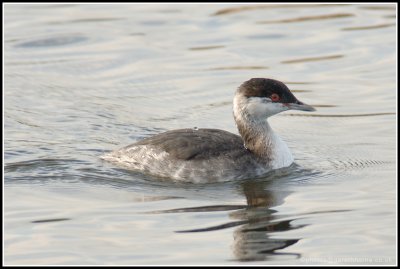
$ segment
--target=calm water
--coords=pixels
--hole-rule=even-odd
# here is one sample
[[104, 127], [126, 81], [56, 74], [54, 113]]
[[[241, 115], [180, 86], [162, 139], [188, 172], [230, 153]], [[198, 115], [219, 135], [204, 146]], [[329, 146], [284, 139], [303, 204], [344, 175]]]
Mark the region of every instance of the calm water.
[[[396, 264], [396, 185], [396, 86], [396, 5], [48, 5], [9, 5], [5, 5], [4, 118], [4, 182], [4, 258], [6, 264], [350, 264]], [[232, 116], [232, 97], [239, 84], [253, 77], [267, 77], [284, 81], [299, 99], [316, 107], [315, 113], [286, 112], [271, 118], [271, 125], [292, 149], [297, 165], [261, 179], [209, 184], [177, 184], [159, 181], [153, 177], [121, 169], [98, 159], [101, 154], [162, 131], [189, 127], [218, 128], [237, 133]]]

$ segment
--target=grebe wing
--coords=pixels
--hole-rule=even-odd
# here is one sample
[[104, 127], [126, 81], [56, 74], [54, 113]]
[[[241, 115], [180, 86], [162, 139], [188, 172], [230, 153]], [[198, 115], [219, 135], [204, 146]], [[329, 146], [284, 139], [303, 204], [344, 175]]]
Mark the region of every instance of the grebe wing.
[[177, 130], [168, 131], [139, 141], [129, 146], [137, 146], [142, 145], [151, 146], [162, 150], [170, 154], [171, 157], [183, 160], [194, 160], [209, 159], [213, 157], [216, 157], [227, 154], [235, 155], [235, 152], [239, 154], [246, 150], [244, 146], [242, 138], [239, 136], [226, 131], [215, 129], [179, 129]]

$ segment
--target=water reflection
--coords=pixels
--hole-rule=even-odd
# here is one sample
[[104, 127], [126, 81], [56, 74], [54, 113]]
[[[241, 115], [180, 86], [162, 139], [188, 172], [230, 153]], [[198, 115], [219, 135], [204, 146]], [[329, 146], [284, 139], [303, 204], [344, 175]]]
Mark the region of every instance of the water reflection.
[[276, 214], [279, 212], [271, 207], [283, 204], [284, 200], [290, 193], [289, 191], [275, 190], [271, 187], [273, 181], [247, 181], [240, 184], [240, 192], [245, 195], [246, 201], [246, 205], [217, 205], [202, 207], [181, 208], [152, 212], [153, 213], [170, 213], [201, 212], [230, 211], [228, 215], [231, 221], [218, 225], [188, 230], [175, 231], [181, 233], [193, 233], [214, 231], [234, 227], [233, 236], [234, 241], [232, 248], [235, 259], [241, 261], [258, 261], [271, 259], [278, 255], [288, 258], [299, 258], [301, 254], [297, 253], [277, 252], [290, 246], [298, 242], [300, 238], [278, 238], [277, 233], [304, 227], [306, 225], [296, 225], [292, 223], [293, 219], [288, 218], [282, 219]]
[[188, 49], [190, 50], [207, 50], [216, 49], [223, 48], [226, 46], [220, 45], [217, 45], [213, 46], [208, 46], [192, 47]]
[[333, 14], [328, 14], [320, 15], [308, 16], [292, 18], [276, 20], [263, 21], [257, 22], [262, 24], [273, 23], [294, 23], [306, 21], [320, 20], [333, 19], [348, 17], [350, 17], [354, 16], [354, 14], [348, 13], [337, 13]]
[[77, 34], [73, 34], [69, 35], [59, 36], [50, 37], [46, 37], [34, 40], [23, 42], [19, 44], [16, 45], [17, 48], [28, 48], [45, 47], [62, 46], [69, 45], [81, 42], [88, 40], [88, 38], [84, 36]]
[[376, 29], [389, 27], [397, 25], [393, 23], [387, 23], [385, 24], [370, 25], [366, 26], [351, 27], [347, 27], [340, 29], [344, 31], [362, 30], [365, 30]]
[[281, 61], [281, 63], [286, 64], [296, 63], [311, 62], [326, 60], [328, 60], [340, 58], [344, 57], [344, 55], [327, 55], [329, 56], [311, 57], [304, 58], [298, 59], [294, 59]]
[[[280, 9], [285, 8], [283, 9], [306, 8], [318, 8], [324, 5], [322, 4], [297, 4], [293, 5], [283, 4], [267, 4], [262, 5], [252, 5], [246, 6], [232, 7], [226, 8], [219, 10], [213, 14], [213, 16], [226, 15], [228, 15], [241, 12], [258, 10], [263, 9]], [[339, 5], [341, 4], [329, 4], [330, 7]]]
[[249, 70], [264, 69], [268, 69], [268, 67], [266, 66], [227, 66], [223, 67], [218, 67], [206, 69], [207, 70], [211, 70], [209, 71], [216, 70]]
[[277, 191], [269, 188], [270, 182], [247, 182], [242, 185], [243, 192], [246, 196], [247, 204], [246, 208], [231, 213], [230, 218], [245, 220], [246, 223], [237, 228], [234, 232], [234, 239], [233, 252], [236, 258], [241, 261], [256, 261], [269, 259], [276, 255], [291, 255], [295, 258], [299, 258], [301, 254], [295, 253], [278, 253], [277, 250], [283, 249], [298, 242], [299, 238], [285, 239], [281, 239], [271, 235], [277, 232], [281, 232], [303, 227], [305, 225], [296, 225], [290, 224], [294, 219], [279, 220], [276, 215], [277, 211], [270, 208], [284, 203], [284, 198], [288, 196], [290, 192], [286, 191]]

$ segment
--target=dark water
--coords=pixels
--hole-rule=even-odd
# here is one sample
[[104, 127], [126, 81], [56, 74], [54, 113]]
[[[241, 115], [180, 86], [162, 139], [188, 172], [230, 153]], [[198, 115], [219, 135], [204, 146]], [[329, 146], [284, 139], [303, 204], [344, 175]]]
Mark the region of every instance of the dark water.
[[[396, 264], [396, 116], [396, 5], [260, 5], [161, 5], [78, 5], [18, 5], [6, 4], [4, 23], [4, 136], [4, 258], [6, 264], [355, 264]], [[316, 107], [318, 111], [311, 114], [286, 112], [271, 118], [271, 125], [292, 149], [296, 164], [289, 168], [256, 180], [206, 184], [181, 184], [162, 182], [153, 177], [120, 169], [99, 159], [100, 154], [164, 130], [189, 127], [218, 128], [237, 133], [232, 117], [232, 97], [239, 84], [252, 77], [268, 77], [284, 81], [299, 99]]]

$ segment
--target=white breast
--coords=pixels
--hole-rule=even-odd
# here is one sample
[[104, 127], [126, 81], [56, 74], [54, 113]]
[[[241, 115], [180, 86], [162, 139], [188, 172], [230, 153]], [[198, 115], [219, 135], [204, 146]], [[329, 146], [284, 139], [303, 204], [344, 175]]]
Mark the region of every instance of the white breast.
[[274, 133], [270, 136], [271, 140], [271, 146], [275, 149], [271, 152], [273, 153], [271, 157], [271, 166], [274, 170], [275, 169], [286, 167], [291, 165], [294, 161], [294, 159], [291, 153], [291, 152], [286, 144], [277, 134]]

